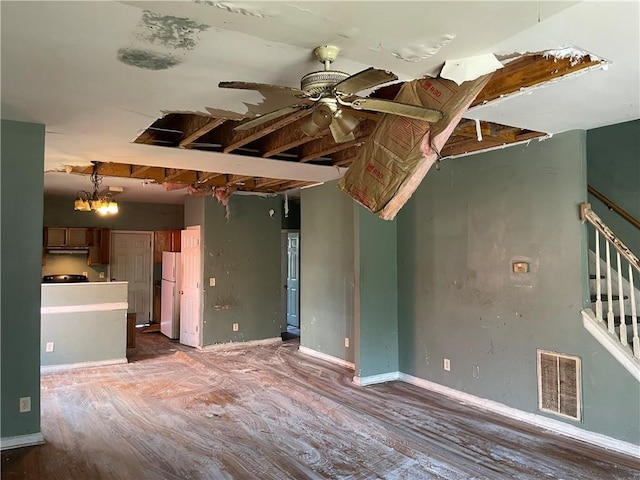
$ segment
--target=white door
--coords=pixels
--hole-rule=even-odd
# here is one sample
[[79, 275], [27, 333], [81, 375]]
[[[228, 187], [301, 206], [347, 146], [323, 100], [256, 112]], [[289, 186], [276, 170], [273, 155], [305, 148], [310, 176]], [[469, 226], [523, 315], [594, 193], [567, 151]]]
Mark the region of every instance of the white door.
[[299, 272], [299, 233], [288, 233], [288, 238], [287, 255], [288, 259], [287, 290], [287, 324], [299, 328], [299, 288], [298, 284]]
[[197, 347], [201, 345], [200, 333], [202, 286], [200, 236], [200, 226], [181, 231], [181, 260], [182, 270], [180, 310], [180, 343], [190, 346]]
[[128, 281], [128, 313], [136, 313], [136, 324], [148, 324], [151, 320], [151, 301], [152, 281], [151, 258], [152, 250], [151, 246], [152, 232], [112, 232], [111, 243], [111, 249], [110, 276], [112, 281]]

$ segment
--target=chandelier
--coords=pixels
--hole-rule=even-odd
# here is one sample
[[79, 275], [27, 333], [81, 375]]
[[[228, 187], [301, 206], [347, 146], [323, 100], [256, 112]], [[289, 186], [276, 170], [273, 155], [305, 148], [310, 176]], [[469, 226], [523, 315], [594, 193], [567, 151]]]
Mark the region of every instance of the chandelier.
[[92, 161], [93, 167], [90, 178], [93, 185], [93, 192], [83, 191], [78, 191], [74, 206], [74, 210], [81, 211], [93, 211], [101, 215], [113, 214], [118, 213], [118, 205], [112, 193], [109, 192], [102, 194], [98, 191], [103, 178], [98, 175], [98, 169], [101, 162]]

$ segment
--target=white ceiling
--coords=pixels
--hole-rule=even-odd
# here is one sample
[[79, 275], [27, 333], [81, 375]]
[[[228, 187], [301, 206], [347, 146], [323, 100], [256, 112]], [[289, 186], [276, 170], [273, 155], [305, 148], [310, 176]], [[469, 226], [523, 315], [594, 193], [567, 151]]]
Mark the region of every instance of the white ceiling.
[[[599, 69], [475, 109], [467, 116], [549, 133], [592, 128], [640, 118], [640, 2], [620, 2], [376, 2], [219, 2], [203, 1], [154, 2], [1, 2], [2, 78], [2, 118], [46, 124], [45, 171], [63, 170], [65, 165], [85, 165], [94, 160], [314, 181], [328, 180], [341, 175], [336, 168], [197, 151], [173, 149], [130, 143], [164, 111], [204, 111], [208, 108], [246, 113], [248, 104], [259, 104], [263, 97], [257, 92], [218, 89], [218, 81], [238, 80], [298, 86], [300, 76], [321, 68], [311, 53], [315, 45], [334, 44], [343, 50], [333, 68], [353, 73], [369, 66], [390, 69], [404, 80], [438, 72], [444, 61], [489, 53], [504, 56], [519, 52], [534, 52], [571, 46], [612, 62], [606, 70]], [[183, 192], [164, 193], [160, 187], [119, 179], [108, 182], [126, 187], [125, 193], [141, 201], [181, 202]], [[89, 185], [88, 178], [61, 173], [44, 175], [46, 190], [53, 193], [74, 192]], [[141, 63], [175, 63], [170, 68], [154, 70], [125, 63]], [[188, 19], [170, 23], [167, 16]]]

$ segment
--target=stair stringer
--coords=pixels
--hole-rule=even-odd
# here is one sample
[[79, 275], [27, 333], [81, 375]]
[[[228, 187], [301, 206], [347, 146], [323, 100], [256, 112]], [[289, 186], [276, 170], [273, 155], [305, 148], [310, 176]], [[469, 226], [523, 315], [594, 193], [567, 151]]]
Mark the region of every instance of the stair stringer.
[[586, 330], [640, 383], [640, 361], [634, 357], [631, 348], [628, 346], [622, 345], [618, 337], [610, 333], [607, 329], [606, 323], [597, 320], [596, 316], [591, 308], [586, 308], [581, 311], [583, 319], [583, 324]]

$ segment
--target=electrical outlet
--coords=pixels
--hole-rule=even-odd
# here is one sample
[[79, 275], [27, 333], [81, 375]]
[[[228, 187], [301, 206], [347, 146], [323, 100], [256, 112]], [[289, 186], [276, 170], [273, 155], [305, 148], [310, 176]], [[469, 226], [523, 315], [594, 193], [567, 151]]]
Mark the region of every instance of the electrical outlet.
[[88, 276], [88, 272], [84, 271], [83, 270], [82, 275], [87, 276]]
[[232, 326], [233, 331], [236, 332], [238, 331], [239, 327], [238, 323], [234, 323]]
[[344, 344], [347, 349], [349, 346], [349, 339], [350, 338], [346, 337], [345, 338]]
[[29, 396], [27, 397], [20, 397], [19, 402], [19, 412], [22, 413], [26, 413], [31, 411], [31, 397]]
[[477, 379], [481, 378], [480, 377], [479, 372], [479, 367], [478, 365], [474, 365], [473, 368], [473, 377]]
[[216, 279], [213, 277], [211, 277], [209, 283], [211, 287], [215, 287], [216, 283]]
[[444, 370], [446, 371], [450, 371], [451, 367], [450, 363], [450, 359], [446, 358], [444, 358]]
[[54, 350], [54, 342], [47, 342], [46, 345], [46, 352], [49, 353], [53, 352]]
[[104, 279], [105, 277], [105, 273], [103, 272], [99, 272], [99, 277], [100, 279]]

